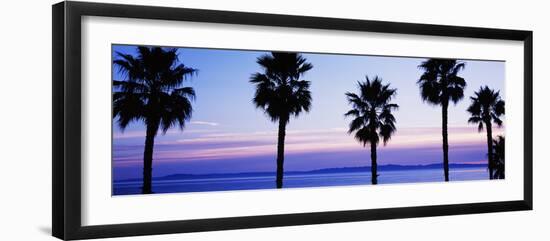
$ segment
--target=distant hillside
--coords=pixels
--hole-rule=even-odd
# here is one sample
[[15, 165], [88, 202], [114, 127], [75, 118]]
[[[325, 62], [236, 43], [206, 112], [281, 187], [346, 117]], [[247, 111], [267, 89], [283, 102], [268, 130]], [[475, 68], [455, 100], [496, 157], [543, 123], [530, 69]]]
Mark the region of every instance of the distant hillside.
[[[223, 173], [201, 174], [175, 174], [159, 177], [153, 177], [154, 180], [172, 180], [193, 179], [216, 178], [244, 177], [265, 176], [275, 175], [275, 172], [247, 172], [243, 173]], [[309, 171], [289, 171], [285, 172], [285, 175], [315, 174], [345, 173], [364, 172], [370, 172], [370, 166], [365, 166], [363, 167], [353, 167], [331, 168], [321, 169]], [[442, 169], [444, 164], [415, 165], [395, 165], [391, 164], [378, 166], [378, 171], [389, 171], [412, 170], [435, 169]], [[449, 169], [464, 168], [481, 168], [488, 166], [485, 164], [449, 164]], [[133, 179], [114, 180], [118, 182], [141, 181], [141, 178], [131, 178]]]

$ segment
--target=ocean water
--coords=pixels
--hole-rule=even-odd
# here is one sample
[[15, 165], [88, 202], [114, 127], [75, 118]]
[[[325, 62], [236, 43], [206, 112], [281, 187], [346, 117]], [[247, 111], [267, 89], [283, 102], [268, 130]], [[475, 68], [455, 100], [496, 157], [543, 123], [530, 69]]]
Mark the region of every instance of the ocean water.
[[[153, 193], [205, 192], [212, 191], [246, 190], [263, 189], [275, 189], [275, 175], [260, 175], [256, 176], [246, 175], [247, 176], [204, 178], [199, 178], [176, 180], [153, 180]], [[371, 185], [371, 176], [370, 172], [339, 172], [337, 173], [309, 174], [288, 174], [284, 176], [284, 188], [294, 188], [317, 187], [358, 185]], [[403, 170], [379, 171], [378, 184], [384, 184], [412, 183], [431, 182], [444, 182], [443, 169], [422, 169], [420, 170]], [[478, 168], [460, 168], [450, 169], [450, 177], [451, 181], [488, 180], [488, 172], [486, 168]], [[139, 194], [141, 190], [142, 181], [115, 181], [113, 184], [113, 195], [120, 195]]]

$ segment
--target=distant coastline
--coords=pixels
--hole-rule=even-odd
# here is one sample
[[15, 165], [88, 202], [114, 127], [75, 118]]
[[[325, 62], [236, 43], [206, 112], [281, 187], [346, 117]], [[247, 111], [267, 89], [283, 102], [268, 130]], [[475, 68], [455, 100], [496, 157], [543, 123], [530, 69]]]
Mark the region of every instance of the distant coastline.
[[[153, 180], [176, 180], [193, 179], [216, 178], [246, 177], [275, 175], [275, 172], [243, 172], [241, 173], [222, 173], [200, 174], [174, 174], [158, 177], [153, 177]], [[320, 169], [308, 171], [288, 171], [284, 173], [287, 175], [316, 174], [345, 173], [366, 172], [370, 172], [371, 166], [364, 166], [362, 167], [352, 167], [330, 168]], [[435, 164], [419, 165], [399, 165], [391, 164], [378, 166], [378, 171], [393, 171], [414, 170], [437, 169], [441, 169], [444, 165], [441, 163], [433, 163]], [[449, 168], [453, 169], [462, 168], [486, 168], [488, 164], [454, 164], [449, 164]], [[142, 178], [131, 178], [129, 179], [124, 179], [116, 180], [113, 182], [127, 182], [142, 181]]]

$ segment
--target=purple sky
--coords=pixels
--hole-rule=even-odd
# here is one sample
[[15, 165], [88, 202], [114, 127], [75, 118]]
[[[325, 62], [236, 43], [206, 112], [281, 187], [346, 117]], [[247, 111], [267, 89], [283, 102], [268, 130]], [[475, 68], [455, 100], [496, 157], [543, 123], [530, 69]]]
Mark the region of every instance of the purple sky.
[[[356, 91], [356, 81], [363, 81], [366, 74], [370, 76], [378, 75], [398, 91], [394, 102], [401, 106], [395, 114], [397, 121], [397, 132], [386, 147], [379, 145], [378, 164], [401, 164], [406, 165], [440, 163], [442, 158], [441, 141], [441, 108], [421, 102], [416, 81], [422, 72], [417, 67], [423, 58], [409, 58], [315, 54], [303, 54], [315, 66], [303, 78], [312, 82], [313, 109], [308, 113], [303, 113], [296, 119], [292, 119], [288, 127], [285, 150], [285, 170], [291, 171], [341, 167], [364, 166], [370, 165], [370, 151], [358, 143], [346, 132], [349, 121], [343, 115], [349, 108], [344, 95], [345, 91]], [[265, 52], [200, 49], [181, 49], [179, 51], [181, 61], [188, 66], [199, 69], [199, 75], [184, 84], [194, 88], [197, 93], [192, 120], [182, 132], [177, 128], [169, 130], [167, 134], [157, 136], [155, 142], [153, 176], [162, 176], [177, 173], [211, 173], [275, 171], [276, 141], [277, 124], [270, 122], [263, 112], [255, 108], [251, 101], [255, 87], [248, 82], [250, 75], [260, 70], [254, 59]], [[456, 106], [450, 106], [449, 125], [450, 163], [479, 163], [486, 160], [485, 132], [478, 133], [476, 125], [468, 125], [466, 109], [470, 103], [469, 96], [483, 84], [500, 91], [504, 98], [504, 62], [490, 61], [466, 61], [466, 68], [461, 74], [467, 81], [466, 98]], [[134, 122], [123, 133], [113, 120], [113, 172], [115, 180], [141, 177], [144, 141], [144, 123]], [[127, 53], [136, 53], [133, 46], [114, 46], [112, 50]], [[504, 128], [494, 128], [494, 135], [504, 134]], [[124, 79], [115, 70], [114, 79]]]

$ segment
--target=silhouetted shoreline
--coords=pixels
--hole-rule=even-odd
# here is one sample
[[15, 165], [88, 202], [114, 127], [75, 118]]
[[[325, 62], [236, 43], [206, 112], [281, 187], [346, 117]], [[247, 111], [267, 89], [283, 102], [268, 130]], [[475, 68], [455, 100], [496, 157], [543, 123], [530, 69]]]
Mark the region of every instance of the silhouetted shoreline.
[[[180, 180], [191, 179], [214, 178], [246, 177], [275, 175], [277, 172], [243, 172], [241, 173], [222, 173], [200, 174], [174, 174], [158, 177], [153, 177], [153, 180]], [[284, 174], [294, 175], [307, 174], [319, 174], [342, 173], [370, 172], [370, 166], [364, 166], [362, 167], [353, 167], [331, 168], [320, 169], [308, 171], [288, 171]], [[433, 163], [435, 164], [419, 165], [399, 165], [391, 164], [378, 166], [378, 170], [385, 171], [419, 170], [432, 169], [441, 169], [443, 165], [442, 163]], [[449, 164], [449, 167], [453, 169], [462, 168], [486, 168], [488, 164]], [[141, 181], [141, 178], [132, 178], [128, 179], [115, 180], [114, 182], [126, 182]]]

